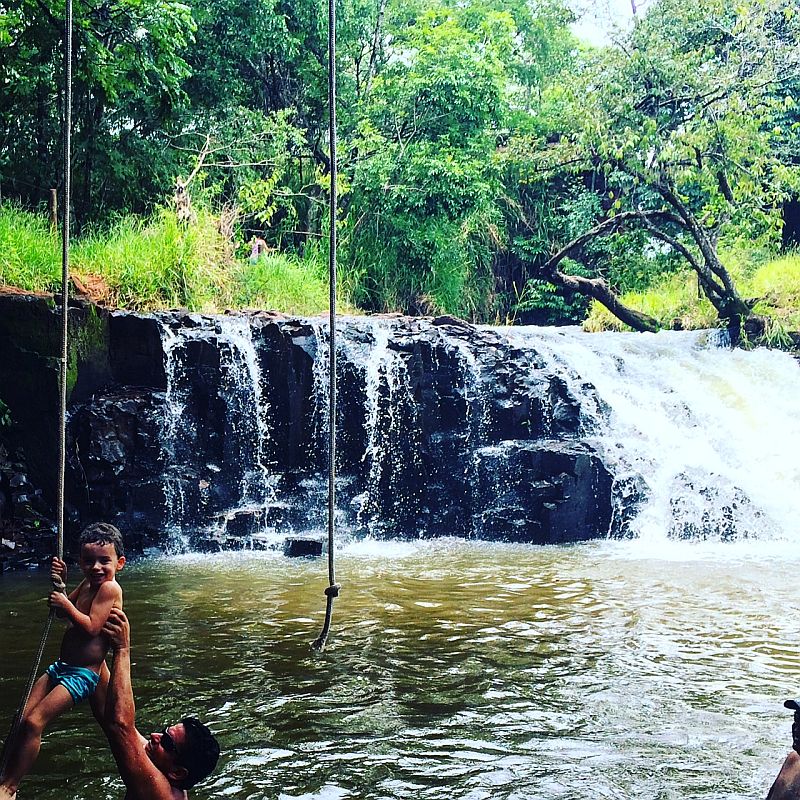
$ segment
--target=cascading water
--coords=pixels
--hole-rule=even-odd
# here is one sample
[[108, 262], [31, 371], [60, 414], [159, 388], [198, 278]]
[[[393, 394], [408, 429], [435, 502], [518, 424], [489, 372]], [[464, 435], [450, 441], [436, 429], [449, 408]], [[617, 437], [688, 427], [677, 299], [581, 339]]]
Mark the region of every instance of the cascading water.
[[[358, 525], [373, 531], [381, 527], [381, 517], [388, 509], [383, 507], [379, 498], [388, 486], [394, 485], [402, 465], [415, 459], [414, 434], [417, 424], [417, 404], [410, 386], [407, 367], [399, 352], [392, 345], [392, 332], [390, 326], [377, 320], [364, 319], [355, 323], [356, 339], [348, 335], [341, 339], [343, 358], [353, 364], [362, 379], [366, 443], [361, 459], [366, 473], [365, 490], [352, 501], [356, 511]], [[411, 445], [405, 453], [400, 441], [410, 441]], [[364, 339], [369, 344], [364, 358]], [[394, 497], [402, 502], [405, 498]]]
[[[605, 535], [651, 539], [791, 538], [800, 507], [795, 491], [800, 471], [791, 454], [800, 450], [800, 424], [794, 418], [793, 400], [800, 391], [800, 370], [788, 355], [766, 350], [748, 352], [721, 347], [716, 333], [588, 334], [569, 328], [485, 328], [392, 319], [343, 319], [339, 333], [338, 526], [340, 532], [384, 536], [453, 535], [556, 543]], [[241, 316], [192, 318], [190, 325], [163, 322], [162, 342], [167, 380], [162, 437], [162, 460], [166, 526], [177, 550], [185, 548], [187, 534], [199, 532], [222, 544], [280, 544], [288, 534], [319, 535], [325, 524], [328, 379], [327, 326], [321, 321], [276, 322]]]
[[[267, 507], [274, 494], [266, 450], [270, 435], [269, 406], [264, 396], [260, 368], [251, 328], [246, 318], [229, 316], [200, 320], [196, 326], [174, 329], [162, 321], [162, 339], [167, 386], [165, 395], [162, 440], [163, 479], [165, 502], [165, 523], [171, 550], [185, 550], [189, 543], [186, 528], [216, 510], [216, 528], [225, 529], [231, 520], [244, 514], [252, 523], [249, 528], [265, 529]], [[193, 347], [206, 347], [216, 355], [211, 386], [203, 385], [189, 365], [188, 350]], [[201, 434], [201, 419], [214, 413], [215, 406], [224, 418], [222, 441], [214, 445], [219, 459], [207, 460], [207, 444]], [[202, 476], [219, 474], [224, 471], [233, 491], [234, 503], [215, 510], [207, 492], [212, 482]], [[215, 390], [217, 396], [204, 399], [210, 409], [199, 410], [200, 397], [211, 393], [209, 389]]]
[[616, 476], [617, 491], [636, 495], [634, 514], [627, 522], [617, 517], [617, 530], [644, 538], [798, 538], [800, 462], [800, 420], [795, 409], [800, 390], [800, 371], [790, 355], [764, 349], [751, 352], [720, 347], [714, 333], [680, 332], [586, 335], [576, 329], [511, 328], [507, 335], [520, 346], [536, 349], [565, 380], [580, 402], [586, 435], [598, 441]]
[[269, 405], [264, 393], [258, 355], [253, 341], [252, 330], [247, 318], [228, 316], [217, 319], [218, 331], [217, 339], [220, 350], [221, 387], [225, 402], [227, 425], [232, 434], [229, 441], [233, 457], [225, 459], [241, 465], [239, 491], [241, 507], [228, 513], [228, 518], [243, 511], [257, 514], [258, 521], [265, 522], [268, 504], [274, 497], [266, 448], [270, 438]]

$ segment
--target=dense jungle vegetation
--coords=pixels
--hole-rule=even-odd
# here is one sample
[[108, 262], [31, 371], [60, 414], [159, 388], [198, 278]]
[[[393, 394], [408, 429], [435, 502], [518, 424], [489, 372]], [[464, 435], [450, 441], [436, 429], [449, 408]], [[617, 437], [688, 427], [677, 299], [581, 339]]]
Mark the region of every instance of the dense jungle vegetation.
[[[800, 326], [800, 260], [791, 250], [800, 230], [800, 12], [794, 0], [652, 0], [630, 30], [598, 49], [572, 35], [573, 14], [560, 0], [343, 0], [338, 5], [341, 301], [350, 309], [452, 314], [478, 321], [562, 322], [587, 320], [593, 328], [624, 324], [637, 329], [755, 321], [752, 330], [778, 341]], [[131, 308], [257, 306], [310, 314], [327, 306], [327, 8], [316, 0], [75, 0], [73, 136], [74, 269], [87, 291], [106, 302]], [[0, 283], [38, 290], [53, 289], [60, 275], [60, 247], [46, 211], [49, 197], [62, 181], [63, 5], [56, 0], [0, 0]], [[255, 238], [263, 240], [258, 257], [250, 257]]]

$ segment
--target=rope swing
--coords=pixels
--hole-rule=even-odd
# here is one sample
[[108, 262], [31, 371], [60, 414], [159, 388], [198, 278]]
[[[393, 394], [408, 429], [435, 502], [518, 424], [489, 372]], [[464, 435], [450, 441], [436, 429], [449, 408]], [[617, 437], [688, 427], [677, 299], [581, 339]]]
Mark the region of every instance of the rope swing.
[[336, 19], [335, 0], [328, 0], [328, 84], [329, 106], [330, 175], [329, 285], [329, 368], [328, 489], [327, 527], [328, 539], [328, 564], [329, 586], [325, 589], [326, 601], [326, 613], [322, 630], [311, 646], [316, 652], [324, 649], [330, 629], [334, 599], [339, 595], [340, 585], [335, 581], [334, 546], [336, 498], [335, 494], [336, 460], [336, 399], [337, 391], [335, 335], [336, 313], [337, 233], [336, 226], [338, 205], [337, 182], [336, 69]]
[[[66, 0], [64, 31], [65, 38], [64, 61], [64, 114], [63, 147], [64, 175], [62, 237], [61, 320], [61, 354], [59, 364], [60, 398], [59, 421], [57, 500], [57, 527], [55, 552], [59, 559], [63, 559], [64, 527], [64, 498], [66, 451], [66, 415], [67, 393], [69, 258], [70, 236], [71, 162], [71, 132], [73, 25], [72, 1]], [[39, 673], [43, 653], [56, 612], [55, 608], [51, 607], [43, 629], [38, 648], [21, 700], [14, 717], [0, 757], [0, 778], [4, 775], [11, 749], [27, 706], [33, 686]], [[52, 580], [54, 590], [64, 592], [66, 587], [61, 578]]]

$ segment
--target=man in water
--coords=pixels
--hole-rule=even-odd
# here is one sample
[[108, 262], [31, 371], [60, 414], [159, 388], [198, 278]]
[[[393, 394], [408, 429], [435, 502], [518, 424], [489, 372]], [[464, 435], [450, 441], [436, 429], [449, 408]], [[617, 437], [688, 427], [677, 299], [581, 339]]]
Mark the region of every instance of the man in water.
[[786, 758], [778, 775], [767, 796], [767, 800], [800, 800], [800, 702], [796, 700], [786, 700], [784, 706], [795, 711], [792, 729], [792, 750]]
[[104, 729], [121, 776], [127, 789], [126, 800], [186, 800], [188, 789], [210, 774], [216, 765], [219, 754], [219, 745], [207, 727], [194, 718], [188, 717], [146, 738], [139, 733], [135, 726], [135, 707], [130, 674], [130, 627], [126, 616], [121, 610], [113, 609], [103, 629], [109, 638], [114, 654], [104, 716]]

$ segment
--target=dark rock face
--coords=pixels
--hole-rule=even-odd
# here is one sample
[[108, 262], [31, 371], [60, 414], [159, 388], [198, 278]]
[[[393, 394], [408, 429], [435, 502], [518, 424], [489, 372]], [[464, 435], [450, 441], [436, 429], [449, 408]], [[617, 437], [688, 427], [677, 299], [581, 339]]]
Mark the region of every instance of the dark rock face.
[[478, 450], [479, 503], [474, 528], [482, 538], [547, 543], [560, 543], [601, 536], [608, 532], [611, 520], [610, 511], [611, 477], [598, 457], [585, 443], [553, 440], [539, 440], [531, 442], [510, 441]]
[[[268, 546], [272, 536], [311, 535], [325, 528], [327, 489], [328, 332], [323, 322], [257, 314], [211, 317], [182, 313], [135, 315], [82, 306], [71, 309], [67, 495], [74, 529], [98, 518], [116, 522], [133, 548], [167, 542], [213, 550], [230, 546]], [[537, 354], [488, 329], [478, 329], [453, 318], [341, 319], [337, 328], [337, 523], [348, 530], [386, 536], [468, 536], [536, 543], [566, 542], [606, 535], [611, 524], [612, 478], [599, 455], [582, 439], [580, 405]], [[30, 480], [52, 507], [57, 417], [58, 311], [46, 299], [0, 295], [0, 398], [10, 409], [15, 425], [4, 437], [24, 452]], [[0, 515], [12, 516], [15, 508], [7, 473], [0, 470]]]

